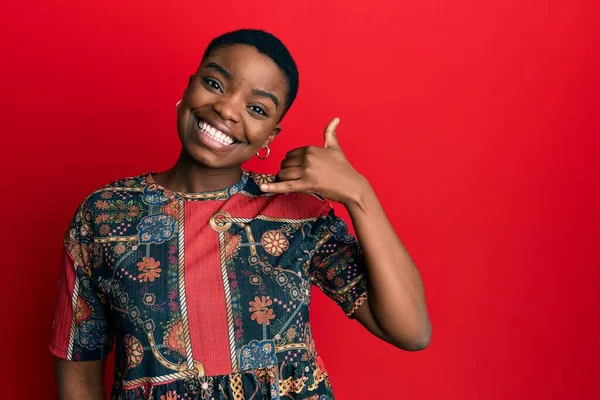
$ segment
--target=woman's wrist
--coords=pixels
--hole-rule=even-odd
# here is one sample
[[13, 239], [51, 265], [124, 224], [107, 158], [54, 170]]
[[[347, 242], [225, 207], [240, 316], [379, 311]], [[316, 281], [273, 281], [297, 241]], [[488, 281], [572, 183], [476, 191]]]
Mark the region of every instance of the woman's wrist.
[[377, 199], [373, 189], [368, 181], [365, 177], [361, 176], [361, 179], [359, 184], [355, 186], [355, 190], [352, 190], [347, 200], [342, 203], [347, 209], [350, 213], [354, 211], [360, 211], [364, 212], [368, 210], [370, 204], [373, 204], [373, 201], [377, 201]]

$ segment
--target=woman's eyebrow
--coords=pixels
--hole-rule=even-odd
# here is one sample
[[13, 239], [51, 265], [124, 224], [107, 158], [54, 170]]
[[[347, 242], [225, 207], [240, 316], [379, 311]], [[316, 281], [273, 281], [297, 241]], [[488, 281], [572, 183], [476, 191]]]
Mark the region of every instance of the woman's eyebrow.
[[279, 101], [277, 97], [271, 93], [258, 89], [253, 89], [252, 93], [257, 96], [265, 97], [271, 99], [275, 105], [277, 110], [279, 106]]
[[217, 63], [215, 62], [210, 62], [204, 67], [214, 69], [218, 71], [228, 79], [231, 80], [232, 78], [232, 74], [223, 67]]

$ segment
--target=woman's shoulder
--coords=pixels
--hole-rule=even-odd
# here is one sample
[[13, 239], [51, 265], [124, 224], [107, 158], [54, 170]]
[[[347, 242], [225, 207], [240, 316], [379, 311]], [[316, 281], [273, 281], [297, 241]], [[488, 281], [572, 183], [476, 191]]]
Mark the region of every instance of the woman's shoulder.
[[143, 190], [143, 188], [147, 182], [146, 178], [151, 174], [149, 173], [145, 173], [139, 175], [129, 176], [112, 181], [98, 188], [94, 193], [105, 191], [114, 190], [119, 190], [132, 191]]
[[[129, 198], [133, 200], [136, 196], [136, 193], [142, 193], [147, 183], [147, 178], [150, 173], [139, 174], [141, 175], [128, 176], [114, 180], [98, 187], [92, 191], [81, 201], [79, 206], [92, 208], [99, 202], [105, 202], [109, 200], [113, 200], [117, 197], [123, 200]], [[120, 196], [116, 196], [118, 192], [122, 194]]]

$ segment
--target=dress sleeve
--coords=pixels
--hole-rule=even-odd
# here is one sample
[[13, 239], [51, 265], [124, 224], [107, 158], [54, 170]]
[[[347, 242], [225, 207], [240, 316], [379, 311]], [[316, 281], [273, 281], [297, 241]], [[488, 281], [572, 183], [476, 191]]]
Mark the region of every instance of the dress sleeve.
[[79, 360], [84, 361], [99, 360], [105, 358], [111, 350], [113, 340], [105, 314], [106, 300], [97, 290], [93, 281], [93, 271], [95, 267], [95, 257], [93, 252], [92, 209], [84, 202], [78, 209], [64, 238], [63, 254], [58, 289], [58, 297], [52, 329], [52, 334], [49, 346], [50, 352], [56, 357], [68, 360]]
[[317, 286], [343, 310], [349, 318], [353, 318], [353, 314], [367, 298], [367, 278], [364, 257], [360, 246], [355, 236], [349, 233], [346, 223], [340, 218], [335, 215], [333, 208], [329, 205], [321, 216], [316, 220], [313, 231], [317, 238], [317, 244], [309, 265], [309, 274], [312, 282]]

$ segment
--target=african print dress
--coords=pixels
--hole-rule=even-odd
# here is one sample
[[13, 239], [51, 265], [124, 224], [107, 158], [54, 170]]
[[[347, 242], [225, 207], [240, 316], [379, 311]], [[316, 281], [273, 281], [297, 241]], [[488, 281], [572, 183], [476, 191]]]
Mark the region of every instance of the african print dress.
[[243, 171], [241, 181], [221, 191], [187, 194], [170, 191], [153, 182], [151, 173], [114, 182], [92, 193], [79, 207], [65, 236], [64, 253], [57, 306], [50, 349], [55, 356], [69, 360], [100, 360], [115, 347], [115, 373], [111, 399], [217, 399], [221, 400], [296, 399], [329, 400], [334, 398], [328, 377], [313, 341], [309, 316], [312, 283], [317, 286], [349, 316], [367, 299], [367, 284], [363, 257], [358, 243], [327, 201], [308, 193], [276, 195], [261, 192], [258, 184], [273, 180], [273, 176]]

